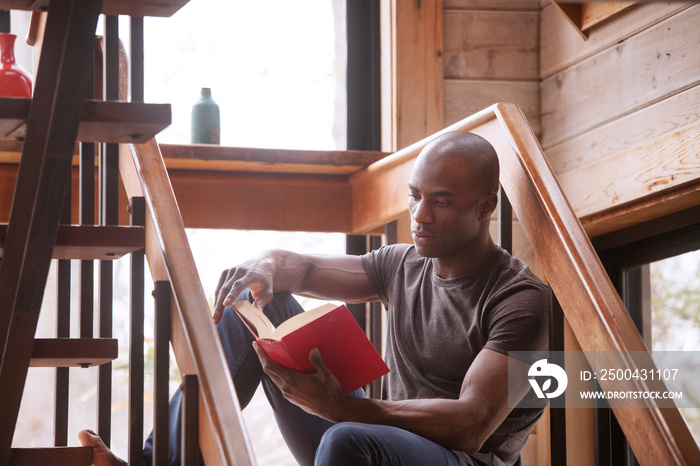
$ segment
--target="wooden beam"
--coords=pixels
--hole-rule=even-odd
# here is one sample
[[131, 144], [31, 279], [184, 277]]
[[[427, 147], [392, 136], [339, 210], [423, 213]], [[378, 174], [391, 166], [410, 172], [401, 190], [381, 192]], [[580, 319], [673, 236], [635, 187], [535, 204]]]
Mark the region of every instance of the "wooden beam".
[[687, 183], [640, 198], [633, 201], [621, 204], [604, 211], [582, 217], [581, 222], [590, 237], [594, 237], [635, 225], [696, 206], [700, 204], [700, 177]]
[[[350, 232], [350, 190], [345, 173], [357, 172], [373, 161], [380, 160], [387, 154], [382, 152], [364, 151], [306, 151], [170, 145], [165, 148], [167, 156], [165, 160], [186, 227], [193, 228], [270, 229], [284, 231]], [[0, 167], [0, 222], [7, 221], [20, 155], [16, 151], [18, 142], [0, 144]], [[128, 217], [123, 209], [120, 224], [128, 224]], [[77, 190], [77, 168], [74, 168], [74, 189]], [[73, 218], [76, 223], [78, 205], [75, 201]], [[120, 201], [122, 205], [128, 204], [125, 192]]]
[[393, 151], [412, 143], [442, 128], [443, 100], [442, 84], [443, 78], [443, 25], [442, 20], [443, 4], [442, 0], [425, 0], [418, 2], [412, 2], [396, 0], [382, 0], [381, 8], [382, 74], [382, 113], [383, 135], [382, 150]]
[[286, 231], [327, 231], [350, 232], [350, 188], [345, 177], [323, 176], [222, 172], [180, 171], [172, 170], [169, 174], [186, 227], [200, 228], [264, 229]]
[[569, 22], [581, 35], [585, 41], [588, 37], [587, 32], [592, 28], [623, 11], [628, 9], [633, 6], [637, 2], [629, 1], [617, 2], [613, 1], [607, 2], [582, 2], [576, 3], [555, 1], [551, 3], [556, 6]]

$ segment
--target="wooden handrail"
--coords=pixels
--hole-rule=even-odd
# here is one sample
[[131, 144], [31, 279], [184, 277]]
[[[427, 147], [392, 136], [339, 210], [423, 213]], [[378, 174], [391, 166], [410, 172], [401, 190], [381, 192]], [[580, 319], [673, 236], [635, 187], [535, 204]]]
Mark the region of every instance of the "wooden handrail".
[[[395, 187], [400, 180], [404, 183], [420, 150], [437, 135], [447, 131], [471, 131], [490, 141], [498, 153], [501, 168], [501, 183], [524, 230], [529, 239], [567, 318], [593, 369], [599, 372], [602, 368], [642, 369], [655, 367], [630, 317], [599, 260], [582, 226], [563, 193], [534, 134], [517, 106], [510, 104], [496, 104], [370, 166], [350, 178], [353, 194], [353, 231], [366, 231], [404, 213], [406, 208], [405, 193]], [[639, 459], [652, 464], [700, 465], [700, 452], [678, 409], [662, 408], [659, 400], [643, 400], [643, 409], [612, 407], [631, 446]], [[628, 381], [598, 381], [604, 390], [649, 392], [663, 388], [650, 381], [632, 380]], [[373, 209], [366, 208], [369, 201], [376, 203]]]
[[157, 142], [153, 140], [141, 145], [123, 145], [120, 154], [120, 171], [128, 196], [145, 196], [148, 211], [146, 227], [146, 255], [154, 280], [170, 280], [175, 301], [172, 339], [174, 351], [182, 374], [196, 373], [199, 381], [201, 403], [205, 409], [200, 410], [200, 448], [207, 464], [236, 465], [246, 465], [255, 463], [247, 434], [242, 422], [241, 412], [220, 341], [212, 321], [208, 303], [204, 293], [190, 248], [177, 204]]

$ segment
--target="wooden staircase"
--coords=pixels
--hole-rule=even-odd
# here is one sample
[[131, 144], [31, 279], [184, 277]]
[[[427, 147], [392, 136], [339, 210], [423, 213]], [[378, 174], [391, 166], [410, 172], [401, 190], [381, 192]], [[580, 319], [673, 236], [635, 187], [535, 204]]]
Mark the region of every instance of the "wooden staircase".
[[[0, 99], [0, 139], [25, 138], [9, 224], [0, 228], [3, 257], [0, 267], [0, 345], [3, 349], [0, 373], [0, 464], [90, 464], [90, 451], [82, 448], [11, 449], [12, 436], [27, 370], [33, 364], [70, 365], [102, 364], [114, 357], [114, 339], [105, 333], [104, 340], [58, 338], [46, 342], [33, 339], [50, 259], [108, 260], [122, 254], [133, 254], [144, 248], [154, 281], [171, 285], [157, 294], [174, 299], [171, 339], [181, 373], [186, 377], [188, 417], [200, 406], [198, 440], [207, 464], [254, 464], [240, 416], [240, 411], [209, 313], [207, 304], [187, 242], [184, 227], [155, 136], [166, 123], [167, 107], [119, 101], [119, 84], [106, 91], [107, 101], [75, 99], [91, 86], [89, 78], [95, 28], [99, 13], [135, 15], [170, 15], [185, 3], [130, 0], [0, 0], [0, 9], [48, 7], [48, 19], [34, 96], [31, 102]], [[565, 198], [534, 135], [517, 107], [500, 103], [445, 129], [477, 132], [491, 142], [498, 152], [502, 170], [501, 183], [537, 254], [575, 334], [586, 351], [606, 351], [618, 354], [613, 361], [589, 361], [594, 369], [610, 364], [631, 369], [653, 365], [653, 361], [629, 359], [630, 352], [644, 352], [643, 344], [579, 222]], [[87, 141], [121, 143], [118, 154], [108, 147], [105, 163], [118, 170], [133, 206], [142, 198], [146, 207], [144, 227], [119, 227], [111, 212], [97, 225], [60, 225], [64, 208], [76, 140]], [[432, 136], [392, 155], [348, 178], [353, 232], [363, 234], [376, 229], [405, 210], [405, 196], [396, 189], [395, 180], [405, 180], [415, 158]], [[677, 410], [661, 408], [652, 399], [644, 409], [614, 410], [636, 455], [650, 464], [700, 465], [700, 453]], [[640, 382], [611, 384], [614, 390], [650, 390], [650, 385]], [[366, 204], [379, 199], [386, 205], [380, 216]], [[88, 166], [84, 180], [94, 179], [94, 166]], [[196, 396], [190, 396], [192, 387], [199, 386]], [[115, 47], [108, 37], [105, 49]]]
[[[66, 447], [67, 413], [67, 398], [67, 367], [99, 367], [98, 389], [101, 393], [98, 410], [98, 432], [109, 445], [110, 431], [111, 363], [117, 356], [117, 340], [111, 336], [111, 285], [100, 289], [99, 332], [97, 339], [93, 334], [92, 284], [81, 292], [81, 337], [69, 337], [69, 319], [65, 314], [70, 307], [70, 294], [59, 307], [57, 339], [34, 339], [38, 317], [51, 260], [58, 259], [59, 268], [70, 268], [70, 260], [81, 261], [81, 277], [92, 283], [94, 260], [99, 260], [100, 280], [109, 283], [112, 278], [111, 261], [128, 254], [141, 268], [141, 277], [131, 278], [143, 301], [143, 256], [158, 221], [179, 215], [177, 207], [158, 217], [160, 200], [170, 187], [167, 178], [157, 178], [158, 186], [146, 181], [138, 190], [146, 196], [151, 218], [145, 227], [146, 208], [142, 198], [130, 196], [132, 226], [119, 226], [119, 144], [154, 142], [153, 137], [170, 124], [170, 105], [142, 103], [143, 78], [136, 76], [132, 102], [122, 102], [117, 15], [130, 15], [137, 29], [144, 15], [170, 16], [186, 4], [187, 0], [154, 1], [148, 0], [0, 0], [0, 10], [30, 9], [47, 11], [39, 65], [32, 99], [0, 98], [0, 143], [22, 151], [8, 224], [0, 225], [0, 342], [2, 357], [0, 365], [0, 464], [91, 464], [91, 449]], [[249, 464], [254, 461], [239, 418], [240, 413], [221, 348], [210, 342], [218, 342], [200, 284], [201, 301], [188, 314], [197, 314], [198, 322], [186, 322], [181, 331], [190, 338], [204, 342], [199, 350], [188, 343], [184, 363], [195, 361], [191, 373], [199, 376], [200, 384], [185, 376], [189, 399], [187, 417], [197, 412], [199, 396], [204, 400], [203, 421], [186, 423], [199, 428], [199, 443], [208, 464]], [[57, 422], [66, 424], [56, 430], [56, 447], [12, 449], [11, 445], [28, 367], [57, 367]], [[92, 98], [95, 30], [99, 14], [106, 14], [104, 100], [99, 99], [102, 87], [98, 82], [98, 99]], [[165, 356], [165, 366], [156, 362], [166, 377], [155, 390], [161, 393], [158, 410], [165, 408], [167, 433], [167, 366], [170, 316], [159, 324], [165, 336], [156, 351]], [[71, 176], [74, 159], [80, 162], [80, 224], [71, 224]], [[135, 412], [143, 407], [143, 373], [130, 395], [131, 424], [143, 423]], [[133, 365], [143, 367], [143, 310], [141, 306], [141, 327], [132, 335]], [[129, 461], [140, 465], [143, 430], [136, 428], [131, 438]], [[153, 274], [156, 280], [169, 280], [167, 267], [161, 268], [170, 255], [157, 250], [150, 268], [166, 272]], [[100, 170], [99, 222], [94, 222], [95, 169]], [[162, 462], [167, 436], [156, 430], [156, 462]], [[187, 458], [197, 459], [197, 428], [194, 443], [189, 430]], [[160, 293], [160, 306], [169, 315], [170, 291]], [[104, 144], [96, 166], [96, 147], [93, 143]], [[186, 281], [192, 283], [197, 271], [190, 269]], [[174, 292], [178, 305], [182, 306], [180, 292]], [[80, 142], [80, 156], [75, 155], [76, 142]], [[135, 181], [138, 172], [126, 176]], [[162, 230], [154, 234], [167, 236]]]

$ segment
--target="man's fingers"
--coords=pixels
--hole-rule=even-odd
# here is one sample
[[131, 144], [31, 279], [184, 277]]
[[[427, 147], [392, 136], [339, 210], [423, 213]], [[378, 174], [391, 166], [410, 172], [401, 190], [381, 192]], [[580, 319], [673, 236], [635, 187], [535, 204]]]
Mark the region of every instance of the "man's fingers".
[[319, 348], [313, 348], [309, 354], [309, 359], [311, 363], [316, 369], [316, 375], [323, 378], [323, 380], [330, 384], [339, 386], [337, 379], [333, 373], [325, 364], [322, 359], [322, 357]]
[[[223, 271], [220, 277], [219, 281], [217, 285], [215, 297], [215, 316], [218, 315], [220, 320], [221, 315], [225, 306], [224, 301], [228, 293], [230, 286], [231, 276], [235, 273], [234, 269], [229, 269]], [[216, 323], [219, 321], [215, 319]]]
[[215, 299], [218, 299], [219, 293], [225, 282], [226, 282], [229, 270], [228, 269], [223, 271], [222, 272], [218, 281], [215, 292]]
[[260, 311], [264, 311], [265, 306], [272, 300], [273, 296], [272, 286], [268, 286], [261, 290], [256, 289], [252, 290], [252, 295], [254, 299], [253, 305], [257, 307]]
[[253, 346], [259, 358], [264, 371], [273, 381], [278, 387], [282, 388], [282, 384], [286, 383], [285, 378], [296, 372], [283, 366], [272, 360], [257, 342], [253, 342]]
[[215, 325], [219, 323], [220, 322], [223, 315], [223, 312], [224, 308], [222, 307], [216, 306], [212, 318]]

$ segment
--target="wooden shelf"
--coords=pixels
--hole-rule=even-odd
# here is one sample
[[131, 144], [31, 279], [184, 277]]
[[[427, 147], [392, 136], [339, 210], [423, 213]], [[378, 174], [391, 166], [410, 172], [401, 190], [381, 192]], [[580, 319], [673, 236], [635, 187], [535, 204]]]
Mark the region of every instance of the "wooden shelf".
[[109, 338], [60, 338], [58, 339], [35, 339], [30, 367], [89, 367], [101, 365], [114, 360], [118, 355], [118, 340]]
[[12, 448], [8, 466], [15, 466], [55, 465], [65, 466], [72, 465], [79, 466], [83, 465], [88, 466], [92, 463], [92, 449], [88, 447], [46, 447], [44, 448]]
[[167, 169], [227, 171], [281, 173], [325, 174], [350, 175], [385, 157], [388, 153], [373, 151], [335, 151], [252, 148], [231, 147], [212, 145], [177, 145], [159, 144]]
[[[150, 104], [134, 102], [86, 100], [83, 105], [77, 140], [83, 142], [130, 143], [143, 143], [151, 139], [171, 123], [171, 109], [170, 104]], [[26, 134], [26, 123], [30, 110], [31, 99], [9, 98], [0, 98], [0, 139], [10, 139], [23, 140]]]
[[[128, 15], [137, 17], [144, 16], [152, 16], [167, 17], [171, 16], [186, 4], [190, 0], [104, 0], [102, 9], [102, 13], [108, 15]], [[49, 0], [0, 0], [0, 10], [9, 10], [13, 9], [24, 10], [29, 10], [44, 9], [48, 7]]]
[[[106, 260], [113, 260], [144, 247], [145, 243], [145, 232], [144, 227], [60, 225], [53, 255], [53, 259]], [[1, 257], [8, 226], [0, 223], [0, 255]]]

